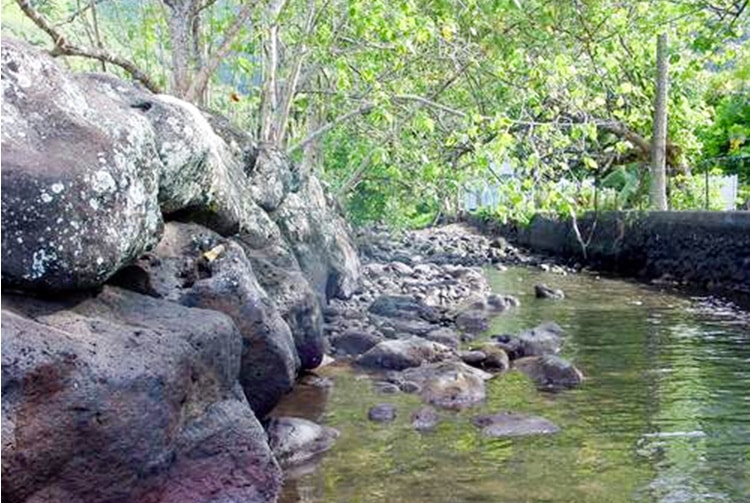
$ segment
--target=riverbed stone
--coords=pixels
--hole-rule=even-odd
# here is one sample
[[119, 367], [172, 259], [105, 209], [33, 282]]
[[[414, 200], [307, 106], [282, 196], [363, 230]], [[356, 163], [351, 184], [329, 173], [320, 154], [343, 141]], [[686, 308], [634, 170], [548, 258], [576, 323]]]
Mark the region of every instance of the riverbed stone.
[[369, 312], [378, 316], [390, 318], [398, 318], [406, 320], [423, 320], [427, 322], [434, 323], [440, 321], [441, 317], [439, 311], [435, 308], [427, 305], [410, 296], [396, 295], [382, 295], [375, 300], [369, 307]]
[[296, 417], [273, 417], [268, 422], [266, 429], [269, 441], [269, 445], [280, 465], [285, 468], [306, 463], [321, 455], [332, 448], [340, 434], [336, 429], [327, 426], [323, 426], [307, 419]]
[[368, 419], [374, 422], [385, 423], [395, 421], [397, 414], [397, 408], [392, 404], [386, 403], [382, 403], [371, 407], [368, 411]]
[[482, 402], [486, 396], [485, 381], [491, 378], [491, 374], [471, 367], [461, 362], [450, 361], [423, 365], [403, 371], [400, 376], [402, 380], [416, 383], [421, 387], [420, 395], [426, 403], [443, 408], [457, 410], [468, 408]]
[[417, 367], [424, 363], [431, 363], [456, 358], [455, 353], [449, 348], [441, 344], [426, 340], [415, 335], [405, 339], [387, 340], [379, 343], [356, 360], [357, 364], [366, 367], [393, 370], [401, 370], [412, 367]]
[[521, 345], [521, 354], [524, 356], [535, 356], [547, 354], [555, 354], [559, 352], [562, 346], [563, 340], [562, 335], [564, 332], [560, 326], [553, 322], [545, 322], [532, 329], [524, 331], [518, 334], [517, 337]]
[[582, 372], [566, 359], [553, 355], [525, 357], [513, 362], [513, 367], [526, 375], [536, 384], [539, 389], [553, 391], [572, 388], [579, 386], [583, 381], [583, 376]]
[[545, 299], [549, 299], [560, 300], [565, 298], [564, 292], [560, 289], [548, 287], [546, 284], [538, 284], [534, 285], [535, 298]]
[[413, 412], [411, 416], [411, 424], [414, 429], [421, 432], [426, 432], [434, 430], [439, 423], [440, 417], [436, 409], [430, 406], [422, 406]]
[[424, 337], [429, 340], [442, 344], [453, 349], [457, 349], [460, 342], [460, 336], [456, 331], [448, 327], [440, 327], [434, 329], [427, 333]]
[[469, 309], [458, 314], [455, 321], [457, 328], [462, 331], [471, 334], [478, 334], [488, 329], [489, 327], [489, 317], [486, 311], [482, 309]]
[[337, 353], [349, 356], [358, 356], [366, 352], [384, 340], [382, 336], [372, 332], [354, 329], [349, 329], [338, 335], [331, 337], [330, 341]]
[[511, 437], [552, 434], [559, 432], [560, 428], [550, 421], [542, 417], [506, 411], [494, 414], [483, 415], [477, 416], [472, 419], [472, 423], [476, 426], [482, 429], [483, 435], [492, 438]]

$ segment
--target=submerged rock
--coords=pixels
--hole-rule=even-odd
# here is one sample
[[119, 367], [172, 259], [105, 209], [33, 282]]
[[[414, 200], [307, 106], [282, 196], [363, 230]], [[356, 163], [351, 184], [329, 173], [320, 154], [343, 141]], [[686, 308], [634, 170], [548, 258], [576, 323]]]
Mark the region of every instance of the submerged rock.
[[559, 432], [560, 428], [548, 420], [541, 417], [511, 412], [500, 412], [500, 413], [489, 415], [481, 415], [472, 419], [472, 423], [476, 426], [482, 429], [482, 432], [485, 436], [494, 438], [503, 437], [512, 437], [534, 435], [551, 434]]
[[553, 322], [545, 322], [532, 329], [521, 332], [516, 336], [520, 348], [517, 352], [517, 357], [530, 356], [538, 356], [548, 354], [555, 354], [559, 352], [563, 343], [563, 330], [560, 326]]
[[391, 422], [396, 419], [397, 411], [395, 406], [391, 404], [386, 403], [382, 403], [371, 407], [368, 411], [368, 419], [375, 422]]
[[432, 406], [423, 406], [413, 412], [411, 418], [412, 427], [418, 431], [424, 432], [434, 430], [438, 425], [440, 418], [438, 413]]
[[484, 355], [484, 358], [471, 365], [473, 365], [489, 372], [498, 373], [507, 370], [510, 366], [510, 361], [506, 352], [500, 347], [495, 344], [488, 343], [481, 346], [478, 350], [478, 352]]
[[420, 395], [424, 401], [430, 404], [447, 409], [463, 409], [476, 405], [486, 398], [485, 383], [492, 375], [459, 362], [442, 362], [409, 369], [402, 372], [400, 378], [406, 381], [415, 383], [421, 388]]
[[513, 367], [526, 375], [536, 384], [538, 388], [545, 390], [556, 390], [572, 388], [576, 387], [582, 383], [583, 379], [583, 373], [568, 361], [558, 356], [550, 355], [527, 357], [514, 361]]
[[534, 285], [534, 289], [536, 298], [552, 299], [559, 300], [565, 298], [564, 292], [560, 289], [551, 288], [544, 284], [538, 284]]
[[455, 358], [455, 353], [449, 348], [440, 344], [420, 338], [421, 337], [413, 336], [405, 339], [389, 340], [379, 343], [356, 360], [358, 364], [366, 367], [393, 370], [401, 370], [412, 367], [417, 367], [424, 363], [430, 363]]
[[269, 420], [266, 429], [269, 441], [269, 445], [279, 463], [285, 468], [306, 463], [332, 448], [340, 434], [336, 429], [318, 424], [306, 419], [295, 417], [274, 417]]

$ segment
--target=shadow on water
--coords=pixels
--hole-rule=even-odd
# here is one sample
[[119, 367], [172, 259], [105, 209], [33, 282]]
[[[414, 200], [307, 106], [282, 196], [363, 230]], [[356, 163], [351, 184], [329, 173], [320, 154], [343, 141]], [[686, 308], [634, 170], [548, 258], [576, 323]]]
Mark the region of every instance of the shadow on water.
[[[457, 413], [444, 413], [436, 432], [421, 434], [409, 427], [409, 416], [419, 405], [419, 398], [409, 395], [383, 395], [375, 391], [369, 378], [335, 365], [324, 372], [335, 382], [330, 392], [302, 393], [283, 404], [283, 413], [317, 419], [342, 431], [337, 444], [318, 464], [288, 475], [282, 502], [370, 503], [527, 502], [574, 503], [628, 502], [691, 503], [714, 502], [750, 503], [750, 327], [746, 314], [711, 303], [708, 299], [680, 297], [638, 284], [583, 275], [560, 276], [518, 267], [502, 273], [488, 271], [494, 291], [520, 296], [522, 307], [496, 318], [489, 333], [512, 333], [552, 319], [567, 331], [563, 354], [583, 370], [588, 377], [582, 388], [557, 394], [538, 393], [526, 379], [513, 371], [490, 382], [487, 403], [478, 409]], [[509, 440], [485, 440], [469, 420], [476, 413], [509, 409], [541, 415], [557, 423], [564, 430], [557, 435]], [[367, 408], [382, 401], [397, 404], [399, 415], [394, 423], [384, 426], [367, 421]], [[531, 292], [536, 281], [564, 289], [567, 297], [564, 301], [536, 300]]]

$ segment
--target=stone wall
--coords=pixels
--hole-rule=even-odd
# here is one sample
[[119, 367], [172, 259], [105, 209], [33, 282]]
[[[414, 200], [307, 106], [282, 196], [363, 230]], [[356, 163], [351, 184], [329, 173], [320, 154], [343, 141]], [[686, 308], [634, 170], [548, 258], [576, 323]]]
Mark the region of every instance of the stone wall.
[[581, 217], [577, 223], [581, 238], [587, 245], [584, 252], [571, 221], [548, 216], [537, 216], [528, 227], [518, 228], [473, 221], [488, 231], [502, 234], [519, 244], [535, 251], [540, 251], [587, 263], [594, 267], [631, 276], [670, 279], [703, 289], [743, 296], [750, 295], [750, 212], [640, 212], [591, 212]]

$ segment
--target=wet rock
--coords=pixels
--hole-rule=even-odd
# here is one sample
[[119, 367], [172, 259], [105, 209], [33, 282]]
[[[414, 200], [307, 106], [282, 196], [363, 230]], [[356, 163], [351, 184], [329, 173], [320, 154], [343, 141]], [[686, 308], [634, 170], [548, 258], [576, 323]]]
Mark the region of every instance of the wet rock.
[[440, 419], [438, 412], [432, 406], [423, 406], [412, 413], [411, 420], [412, 427], [418, 431], [424, 432], [434, 430], [438, 424]]
[[157, 493], [161, 502], [199, 502], [224, 500], [273, 501], [280, 487], [281, 474], [267, 444], [265, 434], [237, 384], [243, 338], [228, 316], [212, 311], [192, 308], [107, 286], [97, 296], [79, 299], [69, 295], [65, 302], [49, 302], [4, 294], [2, 317], [3, 500], [14, 501], [80, 501], [147, 501]]
[[455, 320], [456, 325], [458, 329], [464, 332], [472, 334], [477, 334], [483, 332], [489, 328], [489, 320], [488, 315], [484, 310], [474, 309], [470, 309], [459, 313]]
[[408, 394], [416, 394], [421, 392], [421, 387], [418, 383], [411, 381], [402, 381], [399, 386], [400, 390]]
[[563, 330], [560, 326], [553, 322], [546, 322], [532, 329], [524, 331], [516, 335], [504, 335], [492, 336], [498, 346], [505, 350], [509, 357], [513, 360], [527, 356], [539, 356], [547, 354], [555, 354], [559, 352], [563, 343]]
[[553, 434], [559, 432], [560, 428], [548, 420], [541, 417], [511, 412], [500, 412], [500, 413], [489, 415], [481, 415], [472, 419], [472, 423], [476, 426], [482, 429], [482, 433], [486, 436], [491, 438], [524, 436], [533, 435]]
[[269, 445], [280, 465], [284, 468], [306, 463], [330, 449], [334, 445], [339, 433], [336, 429], [320, 425], [306, 419], [295, 417], [274, 417], [269, 420], [266, 428]]
[[374, 325], [378, 327], [381, 332], [385, 335], [390, 334], [391, 337], [403, 337], [407, 335], [415, 335], [426, 338], [432, 332], [436, 329], [437, 325], [424, 321], [416, 319], [384, 318], [370, 315], [370, 318]]
[[521, 346], [520, 356], [536, 356], [548, 354], [555, 354], [559, 352], [563, 343], [563, 330], [560, 326], [553, 322], [546, 322], [532, 329], [521, 332], [517, 336]]
[[552, 299], [559, 300], [565, 298], [564, 292], [560, 289], [551, 288], [544, 284], [538, 284], [534, 286], [534, 290], [536, 298], [545, 299]]
[[337, 336], [332, 337], [330, 341], [337, 353], [350, 356], [358, 356], [366, 352], [384, 340], [383, 337], [371, 332], [350, 329]]
[[536, 384], [538, 388], [545, 390], [558, 390], [572, 388], [576, 387], [582, 383], [583, 379], [583, 375], [581, 371], [574, 366], [568, 361], [558, 356], [550, 355], [526, 357], [514, 361], [513, 367], [526, 375]]
[[515, 297], [508, 295], [502, 295], [493, 293], [487, 296], [486, 303], [490, 309], [496, 312], [502, 312], [513, 307], [517, 307], [520, 305], [520, 301]]
[[490, 374], [468, 366], [460, 362], [442, 362], [405, 370], [401, 376], [403, 380], [417, 383], [421, 388], [420, 397], [429, 404], [448, 409], [460, 410], [473, 406], [483, 401], [486, 396], [485, 381], [492, 377]]
[[368, 419], [375, 422], [391, 422], [396, 419], [397, 411], [395, 406], [391, 404], [385, 403], [375, 405], [368, 410]]
[[414, 274], [414, 270], [409, 266], [402, 262], [394, 261], [389, 266], [393, 271], [402, 276], [410, 276]]
[[395, 370], [401, 370], [412, 367], [416, 367], [424, 363], [430, 363], [455, 358], [455, 353], [446, 346], [414, 336], [405, 339], [389, 340], [381, 342], [355, 360], [360, 365], [372, 368]]
[[378, 392], [386, 394], [396, 394], [400, 392], [401, 388], [397, 385], [393, 383], [385, 381], [375, 381], [374, 386]]
[[433, 307], [428, 306], [414, 298], [409, 296], [388, 295], [384, 295], [377, 298], [369, 307], [369, 312], [375, 315], [390, 318], [397, 318], [407, 320], [423, 320], [432, 323], [440, 321], [441, 316], [438, 310]]
[[483, 352], [479, 350], [471, 350], [467, 351], [459, 351], [459, 357], [463, 362], [467, 364], [475, 367], [479, 367], [483, 361], [487, 358], [487, 355]]
[[480, 347], [480, 351], [485, 354], [485, 359], [480, 362], [478, 366], [484, 370], [495, 373], [503, 372], [510, 367], [510, 361], [506, 352], [501, 348], [493, 344], [486, 344]]

